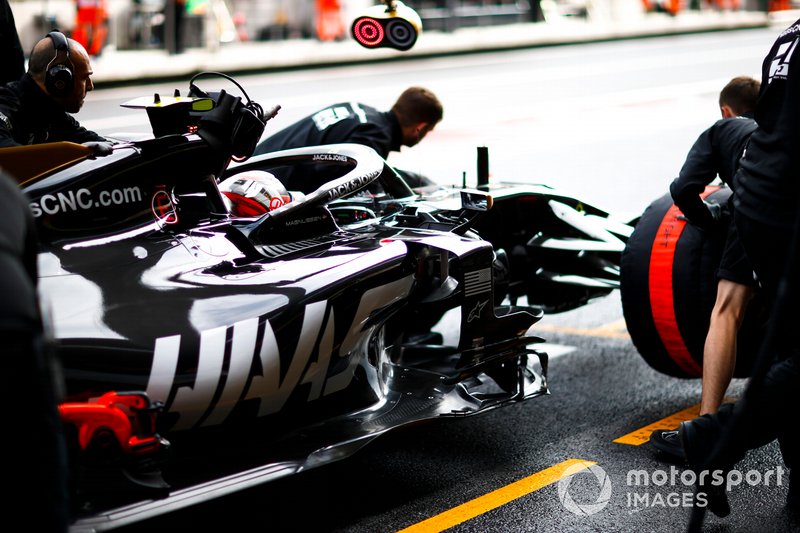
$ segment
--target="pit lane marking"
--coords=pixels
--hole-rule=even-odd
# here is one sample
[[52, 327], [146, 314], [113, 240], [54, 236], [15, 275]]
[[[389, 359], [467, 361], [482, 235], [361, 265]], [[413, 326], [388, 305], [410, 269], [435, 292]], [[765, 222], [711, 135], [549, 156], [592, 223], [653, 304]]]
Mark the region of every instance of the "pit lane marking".
[[598, 463], [577, 459], [569, 459], [479, 497], [399, 531], [398, 533], [437, 533], [453, 527], [535, 491], [559, 481], [568, 469], [575, 468], [569, 475], [573, 475]]
[[[634, 431], [616, 439], [612, 442], [623, 444], [638, 446], [649, 441], [650, 434], [656, 430], [672, 430], [677, 429], [680, 423], [698, 417], [700, 410], [700, 404], [698, 403]], [[727, 403], [735, 402], [737, 398], [726, 396], [723, 401]]]
[[537, 324], [534, 328], [535, 331], [539, 331], [580, 335], [584, 336], [601, 337], [619, 339], [630, 340], [630, 336], [623, 318], [618, 320], [595, 328], [577, 328], [548, 324]]
[[649, 438], [652, 432], [656, 430], [673, 430], [677, 428], [681, 422], [693, 419], [699, 416], [700, 406], [699, 403], [690, 407], [668, 416], [616, 439], [613, 442], [621, 444], [626, 444], [636, 446], [649, 442]]

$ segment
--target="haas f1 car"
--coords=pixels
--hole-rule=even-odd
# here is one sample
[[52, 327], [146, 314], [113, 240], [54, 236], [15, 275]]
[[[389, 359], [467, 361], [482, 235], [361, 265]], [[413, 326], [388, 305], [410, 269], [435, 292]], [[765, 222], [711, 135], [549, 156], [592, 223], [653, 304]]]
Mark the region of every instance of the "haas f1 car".
[[[154, 135], [117, 143], [111, 155], [91, 159], [76, 145], [61, 143], [0, 150], [4, 167], [15, 173], [30, 201], [40, 241], [39, 290], [65, 380], [65, 398], [59, 409], [74, 438], [78, 497], [86, 502], [73, 527], [98, 530], [125, 524], [346, 457], [392, 428], [432, 419], [472, 415], [548, 393], [546, 353], [537, 349], [536, 323], [544, 313], [574, 308], [618, 288], [620, 255], [633, 227], [613, 221], [605, 212], [541, 185], [485, 185], [480, 189], [413, 189], [371, 148], [350, 144], [309, 147], [250, 157], [271, 115], [248, 98], [221, 91], [207, 94], [192, 83], [190, 94], [129, 105], [147, 109]], [[297, 172], [316, 185], [299, 192], [282, 189], [280, 177]], [[234, 451], [218, 462], [220, 448]]]

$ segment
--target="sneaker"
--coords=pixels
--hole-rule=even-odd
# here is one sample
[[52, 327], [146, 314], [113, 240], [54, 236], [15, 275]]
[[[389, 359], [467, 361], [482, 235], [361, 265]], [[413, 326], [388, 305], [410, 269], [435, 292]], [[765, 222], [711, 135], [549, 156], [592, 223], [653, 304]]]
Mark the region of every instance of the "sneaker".
[[679, 432], [678, 430], [656, 430], [651, 433], [649, 442], [658, 450], [672, 457], [683, 461], [686, 459]]

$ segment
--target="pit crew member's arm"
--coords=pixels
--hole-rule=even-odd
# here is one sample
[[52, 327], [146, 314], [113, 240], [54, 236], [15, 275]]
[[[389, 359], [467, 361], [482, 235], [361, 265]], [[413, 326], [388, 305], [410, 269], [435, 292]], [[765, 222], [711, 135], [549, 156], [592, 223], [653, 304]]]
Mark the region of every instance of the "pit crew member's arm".
[[50, 130], [49, 141], [68, 141], [81, 144], [91, 142], [102, 143], [110, 141], [96, 133], [81, 126], [77, 120], [67, 113], [63, 113], [63, 115], [57, 117], [53, 120]]
[[692, 224], [702, 228], [709, 228], [714, 224], [715, 220], [707, 205], [699, 196], [710, 183], [716, 178], [718, 164], [716, 155], [713, 149], [713, 135], [714, 131], [713, 126], [701, 134], [690, 150], [677, 178], [670, 184], [670, 193], [674, 202]]

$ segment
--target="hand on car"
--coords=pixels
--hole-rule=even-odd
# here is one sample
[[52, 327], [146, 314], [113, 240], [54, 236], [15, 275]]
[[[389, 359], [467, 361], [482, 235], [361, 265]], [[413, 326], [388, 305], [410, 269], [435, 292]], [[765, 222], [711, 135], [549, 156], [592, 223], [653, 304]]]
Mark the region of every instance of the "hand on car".
[[110, 142], [86, 142], [82, 144], [92, 150], [92, 157], [103, 156], [110, 155], [113, 151], [113, 144]]

